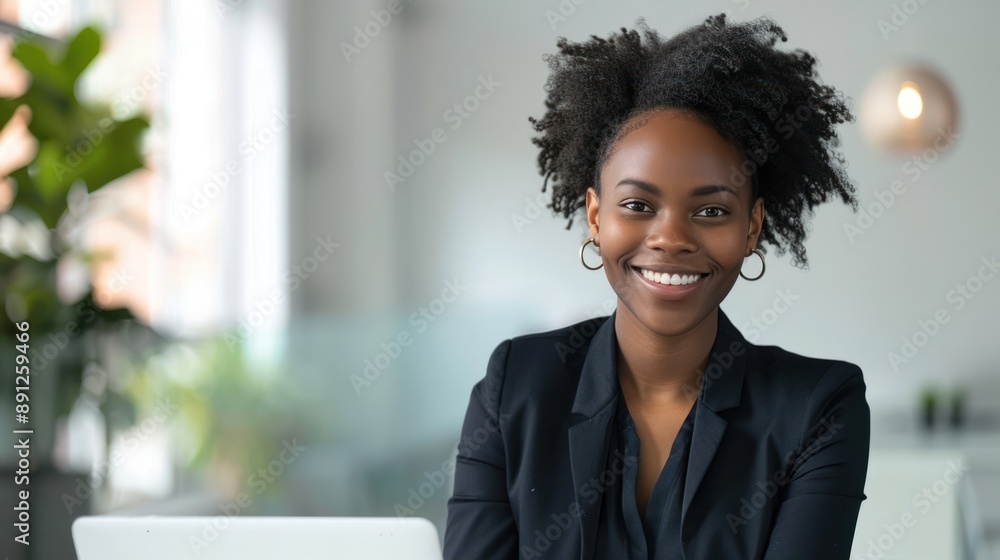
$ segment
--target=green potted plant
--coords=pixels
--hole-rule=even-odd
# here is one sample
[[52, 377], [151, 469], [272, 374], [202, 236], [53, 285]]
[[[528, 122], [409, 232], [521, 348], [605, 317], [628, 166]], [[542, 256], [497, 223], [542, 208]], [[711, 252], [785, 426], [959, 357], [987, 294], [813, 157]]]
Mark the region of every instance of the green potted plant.
[[302, 450], [325, 437], [321, 422], [313, 412], [325, 406], [318, 395], [311, 396], [299, 388], [280, 368], [256, 363], [246, 358], [246, 343], [241, 337], [223, 334], [196, 341], [171, 341], [135, 364], [126, 389], [132, 401], [146, 406], [165, 398], [176, 408], [176, 417], [172, 419], [180, 464], [188, 473], [197, 474], [222, 498], [233, 500], [241, 492], [253, 497], [267, 490], [281, 489], [285, 479], [281, 475]]
[[[79, 395], [84, 368], [93, 360], [97, 337], [104, 333], [121, 332], [123, 326], [146, 329], [127, 308], [107, 309], [96, 301], [93, 286], [68, 302], [61, 299], [57, 284], [57, 270], [71, 258], [87, 266], [102, 256], [86, 252], [66, 230], [80, 217], [74, 213], [71, 199], [79, 200], [145, 165], [139, 141], [149, 126], [149, 118], [142, 113], [121, 120], [113, 117], [110, 105], [83, 103], [77, 98], [78, 80], [101, 51], [101, 34], [94, 27], [85, 27], [60, 46], [29, 38], [16, 44], [11, 55], [26, 71], [30, 81], [25, 92], [13, 97], [0, 97], [0, 129], [18, 115], [28, 114], [27, 130], [37, 147], [29, 162], [11, 170], [0, 170], [0, 176], [11, 188], [10, 204], [1, 216], [4, 241], [0, 250], [0, 281], [4, 294], [5, 321], [0, 322], [0, 354], [7, 364], [14, 360], [16, 323], [27, 322], [30, 336], [27, 353], [30, 359], [30, 427], [34, 429], [33, 452], [42, 464], [50, 462], [55, 420], [67, 413]], [[111, 429], [116, 422], [127, 424], [136, 418], [130, 402], [111, 385], [100, 400]], [[30, 231], [42, 231], [36, 251], [21, 251], [13, 238], [23, 239]], [[6, 382], [0, 390], [0, 399], [12, 409], [14, 386]]]
[[938, 392], [935, 386], [928, 384], [922, 387], [919, 394], [919, 404], [920, 418], [921, 426], [928, 431], [934, 427], [938, 403]]
[[950, 392], [949, 399], [949, 426], [953, 429], [959, 429], [965, 424], [965, 403], [966, 397], [964, 388], [956, 387]]

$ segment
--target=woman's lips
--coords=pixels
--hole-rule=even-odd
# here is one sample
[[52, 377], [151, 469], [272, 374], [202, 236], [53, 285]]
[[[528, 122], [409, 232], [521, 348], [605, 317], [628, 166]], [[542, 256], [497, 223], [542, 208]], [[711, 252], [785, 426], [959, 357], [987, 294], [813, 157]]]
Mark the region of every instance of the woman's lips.
[[681, 285], [664, 284], [645, 278], [639, 268], [632, 267], [631, 269], [640, 282], [645, 286], [658, 298], [670, 301], [674, 301], [686, 298], [698, 290], [707, 280], [708, 274], [702, 275], [699, 279], [692, 283]]

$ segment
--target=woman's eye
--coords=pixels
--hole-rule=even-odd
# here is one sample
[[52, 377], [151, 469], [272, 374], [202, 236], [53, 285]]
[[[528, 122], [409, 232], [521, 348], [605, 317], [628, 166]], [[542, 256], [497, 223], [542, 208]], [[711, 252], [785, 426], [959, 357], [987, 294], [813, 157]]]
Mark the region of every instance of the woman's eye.
[[643, 211], [643, 208], [649, 208], [645, 203], [637, 201], [629, 201], [622, 204], [622, 206], [639, 212]]
[[698, 215], [700, 215], [704, 212], [716, 211], [718, 213], [706, 215], [708, 217], [720, 217], [728, 212], [724, 209], [719, 207], [709, 207], [700, 211]]

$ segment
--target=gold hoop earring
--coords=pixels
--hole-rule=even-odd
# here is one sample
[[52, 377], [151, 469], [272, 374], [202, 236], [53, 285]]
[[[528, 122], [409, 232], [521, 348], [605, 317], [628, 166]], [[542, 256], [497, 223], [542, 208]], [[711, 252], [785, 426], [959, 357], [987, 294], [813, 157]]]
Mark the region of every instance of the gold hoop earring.
[[762, 251], [755, 247], [752, 252], [757, 254], [761, 258], [762, 268], [760, 274], [753, 278], [749, 278], [742, 273], [742, 269], [740, 272], [740, 276], [749, 281], [755, 281], [759, 279], [763, 276], [766, 267], [765, 264], [764, 255]]
[[585, 262], [584, 257], [584, 250], [586, 246], [590, 243], [594, 243], [595, 248], [599, 250], [599, 247], [593, 237], [584, 242], [580, 249], [580, 259], [583, 266], [589, 270], [600, 270], [603, 266], [603, 260], [600, 266], [596, 267], [591, 267]]

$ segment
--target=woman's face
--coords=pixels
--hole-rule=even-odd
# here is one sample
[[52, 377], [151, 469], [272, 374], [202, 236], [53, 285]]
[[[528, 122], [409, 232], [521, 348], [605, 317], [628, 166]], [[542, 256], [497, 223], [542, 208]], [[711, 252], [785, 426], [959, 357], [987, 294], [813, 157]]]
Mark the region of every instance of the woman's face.
[[[586, 206], [591, 236], [596, 240], [609, 282], [626, 309], [648, 329], [666, 336], [680, 334], [695, 327], [718, 307], [736, 281], [745, 258], [756, 245], [764, 215], [763, 199], [759, 197], [751, 207], [749, 177], [739, 173], [744, 158], [739, 149], [725, 141], [713, 128], [694, 118], [672, 110], [659, 110], [645, 115], [649, 120], [624, 136], [600, 172], [601, 197], [594, 188], [587, 189]], [[658, 283], [649, 272], [648, 280], [640, 270], [694, 275], [698, 279], [691, 284], [673, 285], [664, 273]], [[673, 280], [692, 281], [690, 277]]]

